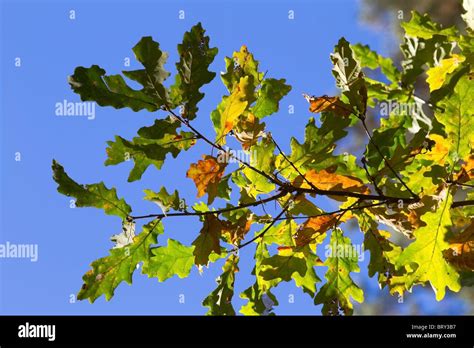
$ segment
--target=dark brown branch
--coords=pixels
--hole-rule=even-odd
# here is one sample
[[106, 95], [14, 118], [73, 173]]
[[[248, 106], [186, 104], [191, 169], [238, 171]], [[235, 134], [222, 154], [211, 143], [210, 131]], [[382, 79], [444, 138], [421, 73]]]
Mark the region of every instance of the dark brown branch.
[[164, 214], [166, 213], [158, 214], [153, 214], [138, 216], [130, 216], [131, 219], [135, 220], [139, 219], [152, 218], [163, 218], [167, 217], [190, 216], [202, 216], [214, 214], [219, 214], [245, 208], [258, 206], [278, 199], [283, 197], [289, 192], [282, 190], [281, 192], [273, 196], [267, 198], [250, 203], [242, 204], [238, 206], [231, 207], [218, 210], [201, 212], [179, 212]]
[[[295, 216], [280, 218], [277, 220], [296, 220], [313, 218], [317, 217], [333, 215], [336, 214], [341, 213], [348, 210], [348, 208], [342, 208], [337, 210], [329, 212], [324, 212], [320, 214], [303, 216]], [[379, 202], [365, 205], [351, 208], [350, 210], [352, 211], [357, 210], [362, 210], [366, 208], [369, 208], [386, 204], [389, 202], [383, 201]]]
[[381, 195], [377, 195], [365, 194], [355, 192], [345, 191], [323, 190], [319, 189], [303, 188], [291, 187], [296, 191], [303, 193], [318, 194], [328, 196], [349, 197], [353, 197], [358, 198], [364, 200], [375, 200], [392, 202], [401, 201], [407, 203], [412, 203], [420, 201], [418, 198], [406, 198]]
[[461, 201], [453, 202], [451, 206], [451, 208], [455, 208], [459, 207], [466, 206], [474, 205], [474, 200], [468, 200], [464, 201]]

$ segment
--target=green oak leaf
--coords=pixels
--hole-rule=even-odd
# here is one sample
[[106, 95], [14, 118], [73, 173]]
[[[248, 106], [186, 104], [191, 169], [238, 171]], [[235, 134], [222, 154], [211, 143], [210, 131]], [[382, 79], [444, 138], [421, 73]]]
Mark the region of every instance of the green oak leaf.
[[327, 315], [338, 315], [343, 314], [348, 315], [352, 315], [353, 311], [353, 306], [351, 302], [351, 298], [360, 303], [364, 301], [363, 290], [356, 285], [350, 276], [350, 272], [359, 272], [358, 259], [357, 253], [353, 251], [353, 247], [349, 238], [344, 237], [342, 230], [336, 228], [332, 232], [326, 260], [325, 264], [328, 268], [325, 276], [327, 283], [320, 289], [315, 298], [315, 304], [323, 304], [322, 314]]
[[164, 65], [168, 57], [167, 53], [161, 51], [159, 47], [159, 43], [155, 42], [151, 37], [144, 37], [133, 47], [133, 51], [137, 60], [144, 66], [144, 69], [129, 71], [123, 71], [124, 75], [133, 80], [139, 83], [144, 87], [143, 92], [154, 99], [157, 104], [160, 108], [168, 104], [168, 91], [163, 85], [163, 83], [170, 74], [170, 73], [165, 70]]
[[255, 90], [257, 84], [263, 80], [264, 74], [258, 70], [259, 68], [259, 63], [245, 45], [243, 45], [240, 50], [234, 52], [232, 58], [228, 57], [225, 58], [226, 72], [221, 74], [221, 78], [228, 91], [232, 92], [242, 77], [247, 76], [252, 90]]
[[[275, 166], [275, 158], [274, 154], [275, 144], [268, 138], [264, 138], [259, 142], [251, 146], [249, 150], [250, 154], [251, 163], [253, 167], [265, 173], [273, 173]], [[242, 171], [248, 181], [245, 188], [249, 196], [254, 198], [258, 195], [270, 192], [275, 189], [275, 184], [270, 182], [267, 178], [247, 167], [242, 170]]]
[[177, 241], [172, 239], [168, 239], [167, 246], [162, 246], [151, 249], [151, 255], [147, 263], [143, 266], [142, 273], [147, 274], [150, 278], [155, 277], [161, 282], [162, 282], [176, 275], [180, 278], [185, 278], [189, 275], [194, 264], [194, 253], [193, 255], [194, 246], [186, 246]]
[[194, 133], [182, 131], [178, 132], [180, 124], [174, 121], [170, 116], [165, 119], [157, 119], [152, 126], [139, 128], [138, 137], [134, 137], [131, 142], [119, 136], [115, 136], [115, 141], [107, 141], [108, 146], [106, 150], [108, 157], [104, 165], [114, 165], [134, 159], [134, 166], [130, 173], [128, 180], [130, 182], [139, 180], [150, 165], [154, 165], [159, 170], [165, 162], [167, 154], [171, 154], [175, 159], [182, 150], [187, 150], [196, 143]]
[[145, 195], [144, 199], [152, 201], [156, 203], [160, 206], [164, 213], [168, 212], [171, 209], [179, 211], [179, 210], [183, 210], [186, 206], [185, 202], [180, 199], [178, 191], [176, 190], [171, 194], [168, 193], [165, 187], [162, 187], [158, 193], [148, 189], [144, 189]]
[[145, 267], [151, 258], [150, 246], [157, 242], [157, 235], [163, 233], [163, 226], [161, 221], [153, 221], [143, 226], [142, 232], [134, 238], [132, 243], [120, 248], [111, 249], [109, 256], [98, 259], [91, 264], [92, 269], [87, 272], [83, 277], [84, 283], [77, 297], [80, 300], [88, 299], [92, 304], [99, 296], [104, 295], [107, 301], [113, 297], [115, 290], [122, 281], [132, 284], [132, 276], [138, 265], [142, 261]]
[[53, 160], [52, 168], [53, 170], [53, 178], [58, 184], [58, 192], [68, 196], [76, 198], [75, 207], [94, 207], [103, 209], [106, 214], [118, 216], [125, 220], [131, 212], [131, 207], [126, 203], [124, 199], [118, 199], [115, 188], [109, 189], [105, 186], [103, 182], [96, 184], [81, 185], [70, 178], [59, 163]]
[[270, 315], [273, 307], [278, 304], [274, 295], [270, 291], [271, 288], [276, 286], [281, 282], [281, 278], [277, 278], [270, 280], [265, 280], [261, 273], [270, 267], [262, 264], [264, 260], [270, 257], [266, 244], [264, 242], [257, 240], [257, 246], [254, 257], [255, 261], [255, 265], [252, 274], [255, 275], [256, 280], [254, 284], [240, 294], [240, 297], [249, 301], [239, 309], [241, 313], [249, 312], [253, 315]]
[[407, 288], [411, 289], [413, 285], [417, 284], [430, 282], [438, 301], [442, 300], [445, 295], [446, 287], [456, 292], [460, 290], [460, 286], [459, 275], [455, 268], [449, 264], [443, 255], [443, 251], [449, 247], [446, 237], [449, 232], [449, 228], [452, 224], [450, 216], [450, 208], [452, 201], [452, 195], [448, 192], [443, 192], [448, 196], [440, 201], [434, 212], [430, 211], [426, 212], [420, 219], [426, 224], [414, 231], [415, 241], [410, 244], [402, 253], [397, 262], [397, 269], [406, 265], [411, 266], [415, 265], [414, 271], [407, 276], [406, 283]]
[[425, 39], [416, 37], [405, 36], [404, 43], [400, 46], [404, 57], [401, 63], [403, 71], [402, 72], [402, 85], [409, 90], [413, 88], [413, 84], [425, 70], [426, 66], [432, 67], [436, 65], [435, 57], [443, 56], [445, 58], [449, 57], [453, 48], [452, 44], [445, 37], [437, 35], [429, 39]]
[[218, 254], [221, 254], [220, 239], [222, 231], [222, 225], [219, 219], [212, 215], [206, 215], [204, 219], [204, 223], [199, 235], [192, 244], [196, 248], [192, 251], [195, 257], [195, 264], [199, 266], [203, 265], [207, 265], [209, 261], [209, 257], [213, 251]]
[[343, 38], [341, 38], [335, 47], [334, 51], [331, 55], [331, 60], [333, 64], [333, 74], [336, 80], [336, 84], [346, 98], [350, 105], [358, 111], [358, 116], [365, 117], [367, 102], [367, 89], [361, 68], [360, 63], [355, 59], [354, 54], [349, 43]]
[[135, 90], [128, 86], [121, 75], [107, 75], [105, 70], [96, 65], [92, 65], [90, 68], [80, 67], [76, 68], [73, 75], [69, 77], [69, 82], [74, 92], [80, 94], [82, 101], [95, 101], [101, 106], [111, 106], [118, 109], [128, 107], [135, 111], [145, 109], [152, 112], [156, 111], [166, 105], [168, 97], [166, 88], [162, 85], [164, 81], [170, 74], [163, 68], [167, 58], [167, 54], [161, 51], [157, 42], [153, 41], [151, 37], [143, 37], [138, 44], [134, 46], [133, 50], [137, 59], [146, 69], [130, 71], [123, 71], [123, 74], [129, 78], [140, 83], [144, 87], [140, 90]]
[[[296, 232], [298, 227], [294, 220], [288, 220], [277, 224], [275, 224], [268, 229], [265, 234], [262, 238], [262, 241], [267, 244], [270, 245], [274, 243], [280, 246], [293, 246], [293, 236]], [[265, 225], [264, 229], [267, 227]]]
[[229, 184], [229, 180], [233, 174], [229, 174], [222, 177], [218, 185], [217, 186], [217, 196], [226, 200], [230, 200], [230, 196], [232, 191], [232, 189]]
[[439, 111], [435, 113], [437, 120], [444, 125], [444, 130], [447, 134], [449, 139], [452, 144], [449, 153], [451, 159], [455, 162], [459, 159], [464, 159], [468, 157], [474, 147], [474, 83], [467, 76], [463, 76], [457, 83], [452, 94], [448, 97], [442, 100], [439, 104], [444, 110], [443, 112]]
[[280, 255], [276, 255], [264, 260], [262, 263], [263, 266], [270, 266], [259, 274], [266, 280], [278, 279], [279, 278], [285, 281], [290, 281], [294, 273], [304, 276], [307, 272], [307, 268], [306, 263], [303, 257], [299, 257], [294, 255], [285, 256]]
[[81, 67], [76, 68], [73, 75], [69, 77], [68, 81], [73, 91], [81, 96], [81, 100], [86, 101], [94, 101], [101, 106], [111, 106], [118, 109], [128, 107], [135, 111], [145, 109], [151, 112], [158, 110], [159, 106], [152, 97], [145, 94], [143, 90], [137, 91], [128, 86], [122, 76], [118, 75], [105, 75], [106, 71], [97, 65], [93, 65], [89, 68]]
[[263, 269], [259, 274], [265, 281], [273, 281], [275, 280], [288, 282], [293, 279], [298, 287], [302, 287], [304, 291], [313, 297], [316, 292], [316, 283], [321, 281], [317, 276], [314, 270], [314, 266], [316, 266], [319, 259], [316, 255], [312, 253], [307, 245], [303, 248], [281, 247], [278, 254], [262, 260], [261, 265]]
[[398, 292], [401, 296], [406, 289], [404, 285], [406, 275], [406, 271], [404, 267], [397, 270], [395, 265], [400, 255], [403, 251], [401, 247], [390, 241], [391, 233], [378, 229], [378, 221], [367, 213], [363, 212], [358, 212], [357, 216], [361, 230], [364, 232], [364, 250], [370, 251], [370, 261], [368, 267], [368, 275], [371, 277], [378, 273], [378, 281], [381, 288], [388, 286], [391, 294]]
[[[332, 112], [323, 112], [321, 115], [321, 126], [317, 128], [315, 118], [310, 118], [305, 129], [305, 141], [301, 145], [296, 138], [292, 137], [290, 142], [291, 154], [287, 156], [292, 163], [304, 174], [311, 169], [318, 171], [332, 167], [336, 167], [335, 173], [352, 176], [365, 179], [365, 174], [362, 168], [357, 165], [354, 156], [349, 154], [334, 155], [337, 140], [344, 138], [347, 134], [346, 128], [353, 124], [354, 121], [349, 118], [342, 118], [336, 117]], [[287, 160], [282, 155], [278, 155], [276, 161], [276, 167], [282, 176], [292, 181], [299, 175]]]
[[439, 35], [451, 37], [457, 35], [457, 30], [453, 27], [443, 29], [438, 23], [432, 22], [430, 18], [427, 14], [421, 16], [417, 11], [412, 11], [412, 16], [409, 22], [402, 22], [401, 25], [404, 29], [406, 34], [413, 37], [417, 37], [425, 39], [431, 39], [435, 35]]
[[211, 82], [214, 78], [216, 74], [208, 70], [209, 66], [213, 61], [218, 52], [218, 48], [210, 48], [209, 43], [209, 37], [205, 36], [205, 32], [200, 22], [187, 31], [184, 35], [182, 43], [178, 45], [178, 52], [181, 59], [176, 64], [178, 73], [174, 84], [170, 89], [170, 97], [174, 105], [184, 105], [184, 109], [181, 114], [186, 118], [191, 120], [195, 118], [198, 110], [197, 105], [204, 96], [199, 90], [202, 86]]
[[275, 315], [273, 312], [273, 307], [279, 304], [277, 299], [270, 290], [266, 292], [263, 291], [259, 288], [257, 282], [240, 294], [241, 299], [249, 300], [246, 304], [242, 306], [239, 312], [245, 315], [253, 316], [264, 315]]
[[203, 305], [209, 309], [206, 315], [235, 315], [235, 311], [232, 305], [232, 300], [234, 292], [235, 273], [239, 271], [238, 267], [239, 257], [231, 254], [222, 268], [223, 272], [217, 279], [216, 281], [218, 285], [216, 289], [208, 296], [203, 300]]
[[257, 93], [257, 100], [254, 106], [250, 110], [256, 117], [260, 119], [264, 117], [272, 114], [279, 111], [279, 104], [281, 99], [290, 92], [291, 86], [285, 84], [286, 80], [284, 79], [276, 79], [270, 78], [263, 81], [260, 88]]
[[367, 45], [355, 44], [357, 45], [350, 45], [356, 58], [360, 63], [361, 67], [365, 67], [374, 70], [380, 67], [381, 71], [390, 82], [395, 83], [399, 81], [401, 76], [399, 71], [391, 59], [382, 56], [378, 54], [374, 51]]

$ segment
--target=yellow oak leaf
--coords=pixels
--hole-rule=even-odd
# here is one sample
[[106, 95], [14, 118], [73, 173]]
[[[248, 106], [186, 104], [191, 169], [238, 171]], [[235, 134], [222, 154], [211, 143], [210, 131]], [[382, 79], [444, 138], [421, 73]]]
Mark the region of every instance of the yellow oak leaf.
[[431, 160], [435, 162], [440, 165], [444, 164], [448, 158], [449, 151], [452, 146], [452, 142], [444, 137], [436, 134], [432, 134], [428, 137], [435, 142], [435, 144], [430, 151], [425, 154], [424, 156], [427, 160]]
[[437, 89], [441, 88], [445, 81], [448, 74], [452, 73], [459, 65], [461, 63], [465, 60], [465, 57], [453, 54], [451, 58], [444, 59], [440, 61], [439, 65], [432, 68], [427, 71], [428, 78], [426, 80], [429, 85], [431, 91], [437, 90]]
[[224, 107], [220, 115], [220, 129], [217, 135], [218, 142], [223, 143], [224, 138], [233, 128], [238, 118], [245, 110], [248, 104], [248, 97], [250, 93], [249, 88], [249, 76], [245, 76], [240, 79], [239, 84], [236, 84], [230, 96], [225, 99]]

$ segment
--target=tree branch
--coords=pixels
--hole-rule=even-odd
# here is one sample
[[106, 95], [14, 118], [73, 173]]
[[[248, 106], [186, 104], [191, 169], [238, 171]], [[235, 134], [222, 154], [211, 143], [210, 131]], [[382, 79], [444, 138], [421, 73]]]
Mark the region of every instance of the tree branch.
[[360, 210], [371, 207], [383, 205], [389, 203], [385, 201], [381, 201], [383, 202], [379, 202], [365, 205], [351, 208], [342, 208], [334, 211], [328, 212], [324, 212], [320, 214], [303, 216], [296, 216], [280, 218], [277, 220], [293, 220], [306, 219], [324, 216], [332, 215], [344, 212], [345, 211], [351, 210], [352, 211], [356, 210]]
[[451, 208], [455, 208], [459, 207], [466, 206], [474, 205], [474, 200], [468, 200], [464, 201], [461, 201], [453, 202], [451, 206]]
[[253, 207], [257, 206], [276, 200], [285, 196], [289, 192], [282, 190], [281, 192], [268, 198], [259, 200], [254, 202], [243, 204], [236, 206], [212, 211], [198, 212], [179, 212], [164, 214], [166, 213], [158, 214], [153, 214], [138, 216], [130, 216], [131, 219], [135, 220], [139, 219], [152, 218], [179, 217], [180, 216], [201, 216], [224, 213], [249, 207]]
[[[237, 249], [240, 249], [250, 244], [256, 240], [264, 236], [265, 234], [288, 209], [291, 205], [287, 203], [291, 201], [291, 199], [289, 199], [285, 206], [282, 210], [272, 221], [263, 231], [250, 240], [244, 243], [237, 246]], [[232, 250], [226, 252], [231, 252], [236, 250], [234, 249]]]

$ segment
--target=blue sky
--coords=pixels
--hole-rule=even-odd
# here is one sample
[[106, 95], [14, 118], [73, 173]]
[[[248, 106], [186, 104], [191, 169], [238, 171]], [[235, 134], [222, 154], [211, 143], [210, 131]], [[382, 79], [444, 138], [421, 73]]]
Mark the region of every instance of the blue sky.
[[[202, 144], [165, 164], [161, 172], [150, 167], [140, 182], [126, 183], [132, 163], [104, 167], [106, 142], [117, 134], [130, 139], [140, 127], [152, 124], [156, 116], [146, 112], [135, 113], [127, 109], [97, 108], [94, 121], [81, 117], [56, 117], [55, 103], [80, 100], [70, 89], [66, 79], [77, 66], [99, 65], [111, 73], [122, 71], [125, 57], [131, 57], [131, 68], [137, 68], [131, 49], [143, 36], [152, 36], [169, 55], [167, 69], [173, 73], [177, 58], [176, 47], [185, 31], [200, 20], [211, 38], [211, 45], [219, 47], [219, 53], [211, 67], [216, 72], [224, 70], [224, 58], [245, 44], [260, 62], [267, 76], [286, 79], [294, 88], [282, 102], [280, 112], [266, 120], [267, 127], [283, 148], [288, 152], [290, 135], [302, 139], [309, 114], [302, 92], [317, 95], [336, 93], [329, 56], [341, 35], [353, 43], [363, 42], [384, 54], [392, 39], [388, 31], [375, 31], [359, 23], [359, 3], [355, 1], [329, 0], [325, 1], [201, 1], [102, 1], [41, 1], [1, 1], [1, 153], [0, 242], [39, 244], [38, 262], [14, 259], [0, 259], [0, 314], [203, 314], [206, 310], [200, 303], [215, 287], [214, 279], [221, 273], [221, 263], [214, 264], [201, 275], [195, 269], [188, 279], [172, 278], [163, 283], [135, 273], [133, 287], [122, 283], [110, 303], [101, 298], [92, 305], [87, 302], [70, 303], [71, 295], [76, 294], [82, 284], [81, 278], [93, 260], [106, 255], [111, 245], [110, 236], [120, 231], [120, 220], [95, 209], [70, 209], [68, 198], [57, 193], [51, 174], [51, 159], [56, 158], [74, 179], [81, 183], [92, 183], [104, 180], [107, 186], [116, 186], [120, 196], [125, 197], [137, 215], [156, 212], [156, 205], [142, 200], [144, 188], [157, 190], [164, 185], [169, 189], [178, 189], [188, 202], [196, 201], [196, 190], [191, 180], [184, 178], [189, 165], [210, 149]], [[281, 303], [275, 312], [281, 314], [320, 314], [320, 308], [313, 305], [311, 299], [290, 283], [275, 289]], [[206, 94], [194, 125], [210, 136], [214, 135], [209, 116], [226, 90], [218, 78], [202, 89]], [[462, 313], [462, 302], [455, 299], [437, 305], [431, 291], [422, 291], [406, 300], [419, 305], [423, 314]], [[165, 221], [166, 232], [159, 241], [164, 244], [169, 236], [190, 244], [200, 229], [196, 219]], [[386, 306], [396, 306], [396, 300], [377, 290], [376, 280], [366, 276], [367, 253], [360, 272], [353, 278], [369, 287], [365, 297], [372, 301], [381, 295]], [[242, 250], [243, 261], [237, 277], [236, 292], [242, 291], [252, 283], [252, 247]], [[347, 230], [356, 243], [361, 243], [361, 233]], [[397, 313], [409, 312], [411, 306], [397, 306]], [[295, 114], [289, 115], [287, 111], [290, 104], [295, 106]], [[179, 10], [185, 10], [185, 20], [178, 19]], [[289, 10], [294, 10], [295, 20], [288, 20]], [[178, 303], [180, 293], [185, 295], [185, 304]], [[289, 294], [295, 294], [295, 303], [288, 303]], [[70, 9], [75, 11], [76, 20], [69, 19]], [[21, 67], [14, 66], [16, 57], [21, 58]], [[15, 152], [21, 152], [21, 161], [15, 161]], [[245, 302], [239, 299], [235, 303], [236, 310]], [[324, 269], [317, 272], [323, 278]]]

